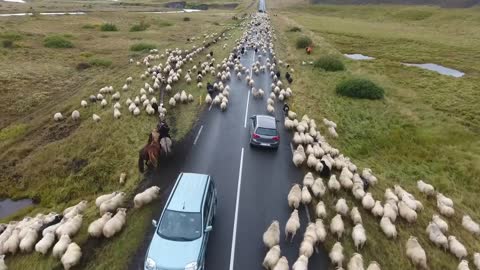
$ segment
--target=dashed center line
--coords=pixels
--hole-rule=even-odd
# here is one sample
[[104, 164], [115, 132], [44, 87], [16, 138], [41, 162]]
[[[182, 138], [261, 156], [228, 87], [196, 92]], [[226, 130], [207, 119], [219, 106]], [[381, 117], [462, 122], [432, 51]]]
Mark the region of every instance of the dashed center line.
[[193, 144], [196, 145], [197, 142], [203, 129], [203, 125], [202, 125], [199, 130]]
[[250, 91], [248, 91], [247, 100], [245, 115], [244, 126], [245, 129], [247, 125], [248, 112], [249, 104], [250, 95]]

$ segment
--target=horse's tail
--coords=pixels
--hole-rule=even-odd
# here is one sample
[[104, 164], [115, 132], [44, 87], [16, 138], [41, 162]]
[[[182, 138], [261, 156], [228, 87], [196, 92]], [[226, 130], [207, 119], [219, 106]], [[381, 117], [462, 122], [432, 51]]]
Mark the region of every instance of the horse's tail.
[[139, 151], [138, 166], [139, 171], [142, 173], [144, 173], [144, 160], [145, 162], [143, 155], [143, 149]]
[[148, 149], [147, 151], [147, 155], [148, 153], [150, 163], [155, 167], [157, 167], [158, 160], [157, 157], [152, 149]]

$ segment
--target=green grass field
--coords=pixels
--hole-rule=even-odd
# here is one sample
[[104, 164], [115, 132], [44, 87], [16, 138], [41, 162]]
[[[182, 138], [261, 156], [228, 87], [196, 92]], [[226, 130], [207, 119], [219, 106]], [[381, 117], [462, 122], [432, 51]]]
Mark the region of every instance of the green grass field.
[[[139, 117], [133, 117], [128, 111], [124, 101], [129, 97], [133, 99], [145, 82], [139, 78], [146, 68], [142, 65], [129, 64], [129, 58], [140, 61], [149, 53], [143, 51], [135, 52], [130, 50], [131, 45], [141, 43], [153, 44], [162, 54], [166, 48], [190, 49], [194, 45], [201, 45], [204, 34], [219, 33], [237, 24], [231, 17], [243, 10], [223, 11], [219, 10], [186, 14], [156, 14], [117, 12], [94, 12], [84, 16], [32, 17], [0, 18], [0, 40], [12, 40], [14, 47], [0, 48], [0, 77], [2, 81], [0, 115], [0, 186], [0, 198], [32, 198], [40, 203], [0, 220], [0, 223], [20, 219], [27, 215], [59, 211], [83, 199], [89, 200], [90, 204], [85, 214], [82, 229], [73, 240], [81, 245], [87, 242], [87, 225], [100, 216], [93, 202], [98, 195], [117, 190], [127, 191], [129, 202], [143, 177], [138, 173], [137, 164], [138, 151], [146, 141], [149, 133], [158, 121], [156, 117], [146, 115], [144, 109]], [[91, 248], [83, 251], [82, 269], [126, 269], [129, 261], [144, 240], [145, 232], [154, 210], [152, 206], [130, 211], [123, 232], [109, 240], [102, 240]], [[184, 66], [181, 81], [173, 86], [172, 93], [166, 96], [166, 105], [169, 97], [178, 91], [185, 90], [194, 96], [195, 102], [177, 105], [174, 109], [167, 105], [167, 121], [171, 124], [173, 141], [180, 142], [190, 130], [203, 106], [205, 88], [197, 89], [195, 82], [188, 86], [183, 78], [187, 70], [199, 61], [205, 61], [205, 56], [211, 49], [219, 61], [228, 55], [234, 41], [242, 33], [238, 27], [228, 31], [229, 40], [222, 40], [197, 56], [194, 61]], [[91, 104], [86, 108], [80, 108], [80, 101], [107, 85], [111, 85], [121, 93], [122, 117], [118, 120], [113, 119], [112, 103], [107, 96], [109, 104], [103, 109], [97, 104]], [[7, 256], [6, 261], [10, 269], [61, 269], [59, 260], [34, 254]], [[149, 27], [143, 31], [129, 32], [130, 27], [141, 22], [148, 23]], [[113, 23], [119, 31], [110, 32], [100, 31], [102, 23]], [[120, 90], [128, 76], [133, 76], [133, 82], [128, 91]], [[53, 113], [61, 111], [67, 119], [60, 122], [53, 122]], [[81, 119], [75, 123], [69, 116], [74, 109], [80, 110]], [[44, 46], [45, 37], [56, 35], [53, 46]], [[127, 181], [123, 186], [117, 182], [122, 171], [127, 173]], [[93, 112], [101, 117], [99, 124], [92, 121]], [[67, 39], [73, 46], [57, 46]], [[196, 42], [186, 42], [189, 37], [198, 37]], [[165, 59], [151, 61], [152, 64], [163, 63]], [[227, 49], [223, 49], [223, 44], [227, 44]], [[188, 16], [190, 21], [183, 20]]]
[[[461, 219], [464, 214], [469, 214], [478, 222], [480, 218], [480, 212], [476, 196], [480, 193], [478, 182], [480, 178], [480, 97], [477, 92], [480, 81], [480, 29], [476, 26], [480, 20], [478, 9], [444, 9], [432, 7], [390, 6], [309, 6], [298, 4], [290, 6], [283, 1], [270, 12], [278, 15], [272, 17], [277, 34], [276, 50], [280, 58], [287, 61], [294, 68], [292, 89], [294, 93], [293, 110], [302, 115], [306, 113], [317, 120], [318, 125], [324, 117], [337, 122], [339, 138], [328, 140], [343, 153], [351, 158], [361, 168], [370, 167], [379, 179], [379, 184], [371, 190], [375, 198], [383, 200], [384, 189], [399, 183], [424, 203], [425, 210], [419, 214], [418, 221], [412, 225], [397, 219], [397, 228], [399, 235], [396, 241], [387, 240], [373, 216], [361, 210], [368, 238], [366, 246], [360, 251], [366, 263], [371, 260], [379, 261], [383, 269], [413, 269], [405, 254], [405, 244], [410, 234], [418, 237], [421, 244], [426, 250], [430, 269], [456, 269], [458, 262], [456, 258], [435, 247], [428, 239], [425, 229], [436, 209], [436, 201], [421, 195], [416, 188], [416, 180], [423, 179], [454, 200], [456, 213], [453, 218], [447, 219], [451, 228], [448, 234], [456, 236], [468, 248], [470, 265], [473, 265], [471, 255], [480, 251], [480, 242], [461, 227]], [[376, 101], [354, 99], [337, 95], [334, 88], [340, 81], [352, 77], [369, 78], [385, 89], [385, 99]], [[336, 55], [340, 58], [342, 53], [360, 53], [377, 58], [373, 61], [355, 61], [343, 58], [347, 71], [326, 72], [316, 69], [311, 65], [302, 65], [302, 61], [314, 61], [323, 55]], [[436, 63], [465, 72], [466, 76], [462, 78], [449, 77], [416, 68], [402, 66], [399, 62]], [[314, 42], [314, 53], [308, 57], [303, 49], [296, 49], [295, 44], [297, 37], [308, 35]], [[346, 233], [342, 241], [349, 259], [354, 250], [351, 234], [352, 224], [348, 220]], [[335, 199], [330, 195], [325, 198], [326, 205], [330, 206], [328, 224], [333, 216]], [[342, 192], [340, 196], [346, 197], [350, 207], [354, 204], [361, 207], [350, 194]], [[325, 247], [329, 251], [335, 240], [329, 237]], [[300, 32], [287, 31], [295, 26], [301, 28]]]

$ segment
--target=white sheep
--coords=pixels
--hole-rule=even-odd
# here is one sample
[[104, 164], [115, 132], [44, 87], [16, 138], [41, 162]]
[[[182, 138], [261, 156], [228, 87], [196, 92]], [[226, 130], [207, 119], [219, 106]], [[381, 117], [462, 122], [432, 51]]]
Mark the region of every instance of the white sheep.
[[380, 201], [377, 200], [375, 203], [374, 207], [371, 210], [372, 214], [376, 217], [382, 217], [384, 213], [384, 209]]
[[120, 113], [119, 109], [115, 108], [114, 111], [113, 115], [115, 119], [119, 119], [121, 116], [121, 111]]
[[263, 235], [263, 242], [267, 248], [271, 248], [276, 245], [280, 244], [280, 228], [278, 220], [274, 220], [270, 225]]
[[16, 227], [6, 241], [3, 244], [3, 251], [6, 255], [6, 253], [10, 253], [14, 255], [17, 252], [20, 241], [19, 235], [20, 231], [20, 228]]
[[102, 106], [100, 107], [105, 107], [108, 103], [106, 99], [103, 99], [100, 104]]
[[58, 112], [54, 114], [54, 121], [59, 121], [63, 120], [63, 115], [59, 112]]
[[123, 204], [126, 194], [123, 192], [118, 192], [114, 197], [102, 203], [99, 208], [100, 212], [101, 216], [102, 215], [107, 212], [113, 212], [119, 207]]
[[67, 234], [71, 237], [73, 237], [80, 230], [83, 219], [83, 215], [79, 214], [78, 214], [73, 217], [74, 218], [69, 219], [63, 224], [57, 228], [55, 232], [59, 237], [62, 235]]
[[330, 229], [332, 233], [337, 235], [337, 239], [339, 239], [341, 238], [344, 231], [344, 225], [341, 214], [340, 216], [338, 213], [334, 218], [332, 218], [330, 225]]
[[81, 106], [84, 108], [86, 108], [88, 105], [87, 101], [83, 100], [81, 102]]
[[312, 186], [311, 185], [312, 192], [316, 198], [324, 196], [325, 192], [326, 192], [326, 188], [323, 182], [322, 178], [317, 178], [314, 182]]
[[395, 225], [396, 224], [393, 224], [390, 218], [385, 216], [381, 218], [380, 225], [380, 226], [382, 230], [387, 237], [387, 238], [391, 238], [396, 239], [397, 235], [397, 231]]
[[317, 237], [317, 241], [319, 241], [323, 243], [325, 241], [327, 234], [327, 232], [323, 223], [323, 220], [321, 219], [316, 219], [315, 226], [315, 232]]
[[157, 186], [153, 186], [134, 196], [134, 204], [135, 208], [139, 208], [147, 204], [160, 197], [160, 188]]
[[280, 258], [281, 252], [280, 247], [279, 245], [275, 245], [268, 251], [263, 261], [262, 265], [267, 269], [271, 269], [276, 265]]
[[314, 178], [312, 173], [310, 172], [309, 172], [304, 176], [303, 181], [303, 185], [309, 187], [311, 187], [314, 183]]
[[443, 233], [447, 233], [449, 228], [448, 223], [442, 219], [441, 219], [439, 215], [433, 215], [432, 218], [432, 222], [436, 224], [440, 229]]
[[446, 251], [448, 248], [448, 240], [446, 236], [442, 233], [440, 229], [436, 223], [430, 222], [426, 229], [426, 231], [429, 236], [430, 241], [434, 243], [436, 246], [441, 247]]
[[449, 198], [445, 196], [441, 193], [437, 193], [437, 203], [441, 203], [442, 204], [450, 207], [453, 208], [454, 204], [452, 200]]
[[469, 232], [475, 235], [480, 235], [480, 225], [474, 221], [473, 220], [469, 215], [464, 215], [462, 219], [462, 226]]
[[278, 260], [278, 261], [276, 265], [271, 269], [273, 270], [290, 270], [287, 258], [283, 256]]
[[370, 263], [366, 270], [381, 270], [380, 265], [375, 261], [374, 261], [370, 262]]
[[324, 202], [323, 201], [319, 201], [316, 206], [315, 211], [317, 217], [320, 218], [324, 218], [328, 215], [327, 214]]
[[[64, 210], [63, 213], [67, 218], [71, 218], [77, 214], [79, 214], [83, 213], [86, 209], [89, 201], [83, 200], [81, 201], [75, 205], [69, 207]], [[67, 216], [71, 211], [75, 211], [76, 210], [75, 214], [68, 216]]]
[[117, 212], [112, 218], [107, 221], [103, 228], [103, 234], [106, 238], [110, 238], [116, 234], [117, 233], [121, 231], [126, 222], [126, 208], [119, 208]]
[[288, 205], [293, 208], [297, 209], [299, 207], [302, 196], [302, 190], [301, 190], [299, 185], [297, 184], [295, 184], [291, 189], [288, 194]]
[[52, 253], [53, 257], [57, 258], [61, 258], [64, 254], [67, 249], [68, 245], [72, 242], [69, 236], [70, 235], [64, 234], [66, 235], [62, 235], [59, 240], [55, 245], [53, 248]]
[[118, 192], [113, 192], [109, 194], [100, 195], [100, 196], [96, 198], [95, 203], [96, 206], [99, 207], [100, 207], [100, 205], [104, 202], [109, 200], [113, 198]]
[[75, 242], [71, 242], [68, 246], [65, 252], [61, 258], [62, 265], [63, 265], [65, 270], [67, 270], [71, 268], [79, 263], [82, 255], [81, 249]]
[[438, 201], [437, 202], [437, 207], [441, 215], [448, 217], [452, 217], [453, 216], [455, 212], [454, 208], [444, 204], [442, 202]]
[[341, 186], [339, 182], [337, 180], [335, 175], [331, 175], [331, 176], [328, 182], [328, 188], [333, 191], [336, 192], [340, 190]]
[[228, 100], [226, 101], [224, 100], [226, 99], [222, 100], [221, 104], [220, 105], [221, 110], [224, 111], [226, 110], [227, 106], [228, 102], [227, 104]]
[[339, 198], [335, 206], [335, 209], [337, 213], [342, 215], [343, 216], [344, 216], [348, 215], [349, 208], [347, 204], [345, 199], [343, 198]]
[[55, 234], [52, 232], [47, 232], [43, 237], [35, 246], [35, 251], [45, 255], [48, 251], [53, 245], [55, 241]]
[[364, 268], [363, 257], [358, 253], [354, 253], [354, 254], [350, 259], [347, 265], [347, 270], [363, 270]]
[[467, 257], [468, 253], [464, 245], [456, 239], [456, 237], [451, 235], [448, 238], [449, 249], [452, 254], [456, 256], [459, 260], [463, 258]]
[[290, 217], [287, 222], [285, 228], [285, 232], [286, 238], [287, 240], [290, 233], [291, 235], [291, 241], [292, 241], [297, 231], [300, 227], [300, 222], [299, 218], [298, 211], [297, 209], [294, 209], [290, 216]]
[[419, 190], [421, 192], [427, 195], [428, 196], [433, 196], [435, 193], [434, 187], [431, 185], [426, 183], [422, 180], [418, 180], [420, 181], [417, 181], [417, 187]]
[[308, 205], [312, 200], [312, 197], [309, 191], [307, 186], [302, 187], [301, 200], [304, 205]]
[[107, 221], [111, 219], [112, 217], [112, 213], [108, 212], [107, 212], [100, 218], [94, 221], [89, 225], [88, 230], [89, 235], [93, 237], [98, 237], [102, 236], [103, 232], [103, 228]]
[[398, 214], [398, 209], [394, 201], [393, 204], [388, 201], [387, 201], [384, 206], [384, 217], [388, 217], [392, 222], [395, 222]]
[[[8, 268], [4, 261], [5, 255], [1, 254], [3, 255], [0, 255], [0, 270], [8, 270]], [[288, 265], [287, 266], [288, 268]]]
[[360, 248], [362, 248], [365, 243], [367, 240], [367, 238], [365, 230], [362, 224], [359, 224], [355, 225], [352, 231], [352, 238], [354, 242], [354, 244], [357, 250]]
[[94, 122], [99, 122], [101, 118], [96, 114], [93, 114], [92, 117]]
[[37, 241], [38, 235], [37, 231], [35, 229], [31, 228], [30, 227], [26, 235], [21, 240], [19, 244], [20, 251], [23, 252], [28, 253], [32, 252]]
[[292, 267], [292, 270], [308, 270], [308, 258], [306, 256], [302, 255], [300, 255], [298, 259], [295, 262]]
[[416, 237], [410, 236], [406, 243], [406, 254], [407, 256], [412, 262], [415, 266], [419, 266], [423, 269], [428, 269], [427, 263], [427, 259], [425, 251], [421, 246], [418, 241]]
[[469, 265], [467, 260], [462, 260], [459, 264], [457, 268], [457, 270], [470, 270]]
[[340, 242], [336, 242], [333, 246], [329, 254], [329, 257], [333, 265], [335, 265], [341, 268], [342, 267], [343, 259], [344, 261], [343, 247]]
[[358, 207], [353, 207], [351, 211], [350, 212], [350, 216], [352, 220], [353, 224], [362, 224], [362, 218], [360, 213], [358, 209]]
[[[304, 255], [305, 257], [310, 258], [312, 255], [314, 251], [315, 240], [311, 237], [306, 235], [300, 245], [299, 252], [300, 255]], [[315, 236], [316, 238], [316, 234], [315, 232]]]
[[362, 199], [362, 206], [367, 210], [371, 210], [375, 205], [375, 201], [372, 196], [368, 191]]
[[416, 221], [417, 217], [417, 213], [405, 204], [404, 201], [400, 201], [398, 204], [399, 212], [400, 216], [406, 220], [410, 223], [414, 223]]

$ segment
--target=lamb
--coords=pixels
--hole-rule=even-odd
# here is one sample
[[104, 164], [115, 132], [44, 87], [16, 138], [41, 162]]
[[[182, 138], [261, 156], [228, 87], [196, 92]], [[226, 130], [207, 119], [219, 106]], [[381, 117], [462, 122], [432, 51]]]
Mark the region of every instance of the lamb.
[[345, 199], [343, 198], [339, 198], [335, 206], [335, 209], [337, 213], [343, 215], [341, 216], [346, 216], [348, 213], [349, 209]]
[[381, 270], [380, 266], [376, 261], [372, 261], [367, 268], [367, 270]]
[[20, 251], [23, 252], [28, 253], [32, 252], [35, 244], [37, 242], [38, 234], [36, 230], [32, 228], [30, 228], [25, 236], [25, 237], [22, 238], [19, 244]]
[[415, 266], [419, 266], [423, 269], [428, 269], [427, 263], [427, 259], [425, 251], [421, 246], [418, 241], [416, 237], [410, 236], [406, 243], [406, 254], [407, 256], [412, 262]]
[[460, 260], [463, 258], [467, 257], [468, 254], [466, 249], [464, 245], [456, 239], [456, 237], [451, 235], [451, 236], [448, 237], [448, 241], [449, 247], [450, 252], [454, 255]]
[[342, 267], [343, 259], [344, 261], [343, 247], [340, 242], [336, 242], [333, 246], [329, 254], [330, 259], [333, 265], [336, 265], [341, 268]]
[[335, 175], [331, 175], [331, 176], [328, 182], [328, 188], [333, 191], [336, 192], [340, 190], [341, 186], [339, 182], [337, 180]]
[[362, 219], [362, 218], [358, 209], [358, 207], [353, 207], [350, 213], [350, 216], [352, 220], [353, 224], [363, 224]]
[[275, 219], [264, 233], [263, 236], [263, 242], [267, 248], [271, 248], [276, 245], [280, 244], [280, 229], [279, 222]]
[[58, 112], [54, 114], [54, 121], [58, 121], [56, 122], [63, 120], [63, 115], [59, 112]]
[[134, 198], [134, 206], [135, 208], [139, 208], [143, 206], [144, 205], [148, 204], [154, 200], [159, 198], [160, 194], [160, 188], [157, 186], [153, 186], [140, 193], [138, 193]]
[[472, 219], [469, 215], [464, 215], [462, 219], [462, 226], [469, 232], [477, 236], [480, 235], [480, 225], [474, 221]]
[[441, 247], [446, 251], [448, 248], [448, 240], [446, 236], [442, 233], [440, 229], [435, 223], [431, 222], [430, 222], [426, 229], [426, 231], [429, 236], [430, 241], [432, 241], [436, 246]]
[[327, 215], [325, 205], [323, 201], [319, 201], [317, 204], [315, 209], [316, 215], [319, 218], [325, 218]]
[[100, 218], [94, 221], [89, 225], [88, 230], [89, 235], [93, 237], [98, 237], [102, 236], [103, 230], [103, 228], [107, 221], [111, 219], [112, 217], [112, 213], [108, 212], [107, 212]]
[[354, 244], [357, 250], [360, 248], [358, 247], [362, 248], [365, 243], [367, 239], [366, 233], [364, 228], [362, 224], [358, 224], [354, 226], [352, 233], [352, 238], [354, 242]]
[[312, 201], [312, 197], [309, 191], [307, 186], [304, 186], [302, 189], [301, 196], [301, 200], [304, 205], [307, 205]]
[[275, 266], [278, 262], [280, 258], [281, 252], [280, 247], [279, 245], [275, 245], [268, 251], [264, 259], [262, 264], [264, 268], [269, 269], [271, 269], [275, 267]]
[[432, 222], [436, 224], [443, 233], [447, 233], [449, 227], [447, 222], [446, 222], [437, 215], [433, 215], [432, 218]]
[[95, 205], [98, 207], [100, 207], [100, 205], [104, 202], [109, 200], [113, 198], [118, 192], [113, 192], [109, 194], [105, 194], [98, 197], [97, 198], [95, 201]]
[[312, 186], [311, 187], [313, 193], [316, 198], [324, 196], [325, 192], [326, 192], [326, 188], [324, 184], [322, 179], [321, 178], [317, 178], [314, 182]]
[[368, 191], [362, 199], [362, 206], [367, 210], [371, 210], [375, 205], [375, 201], [372, 196]]
[[290, 269], [288, 263], [288, 261], [286, 257], [282, 256], [278, 261], [276, 265], [274, 266], [272, 270], [288, 270]]
[[61, 261], [63, 265], [65, 270], [67, 270], [78, 264], [82, 255], [81, 249], [75, 242], [71, 242], [68, 246], [65, 252], [61, 258]]
[[96, 114], [94, 114], [93, 113], [92, 118], [94, 122], [99, 122], [101, 118]]
[[417, 187], [419, 190], [421, 192], [427, 195], [428, 196], [433, 196], [435, 193], [434, 187], [431, 185], [426, 183], [422, 180], [418, 180], [420, 181], [417, 181]]
[[474, 265], [476, 266], [477, 270], [480, 270], [480, 253], [474, 253], [473, 257]]
[[397, 235], [397, 231], [395, 226], [396, 225], [392, 223], [391, 219], [385, 216], [383, 216], [380, 222], [380, 226], [383, 232], [387, 237], [387, 238], [391, 238], [396, 239]]
[[458, 264], [457, 270], [470, 270], [469, 265], [467, 260], [462, 260], [459, 265]]
[[298, 208], [302, 197], [302, 190], [301, 190], [299, 185], [297, 184], [295, 184], [291, 189], [288, 195], [288, 205], [296, 209]]
[[286, 238], [287, 240], [290, 233], [291, 235], [291, 241], [293, 241], [293, 239], [297, 231], [300, 227], [300, 222], [299, 218], [298, 211], [297, 209], [294, 209], [290, 216], [290, 217], [287, 222], [285, 228], [285, 232]]
[[348, 264], [347, 267], [348, 270], [363, 270], [364, 268], [363, 257], [358, 253], [354, 253], [354, 254], [350, 259]]
[[337, 214], [331, 221], [330, 225], [330, 229], [333, 234], [337, 234], [337, 239], [339, 239], [341, 238], [344, 231], [344, 224], [341, 215]]
[[[311, 238], [313, 237], [307, 236], [306, 236], [302, 242], [301, 242], [299, 250], [299, 254], [309, 258], [311, 257], [314, 251], [314, 248], [315, 240]], [[316, 238], [316, 233], [315, 236]]]
[[55, 241], [55, 234], [52, 232], [48, 232], [48, 233], [44, 235], [42, 239], [35, 245], [35, 251], [45, 255], [48, 251], [53, 245]]
[[59, 240], [55, 245], [52, 252], [53, 257], [57, 258], [61, 258], [64, 254], [67, 249], [68, 246], [71, 242], [69, 235], [65, 234], [61, 236]]
[[119, 208], [116, 213], [112, 218], [107, 221], [103, 228], [103, 233], [106, 238], [110, 238], [116, 234], [117, 233], [121, 231], [126, 222], [126, 208]]
[[398, 204], [400, 216], [406, 220], [410, 223], [414, 223], [416, 221], [417, 217], [417, 213], [406, 205], [403, 201], [400, 201]]
[[309, 187], [311, 187], [314, 183], [314, 178], [311, 172], [309, 172], [304, 176], [303, 181], [303, 185]]
[[302, 255], [300, 255], [298, 259], [295, 262], [292, 267], [292, 270], [308, 270], [308, 258], [306, 256]]
[[101, 216], [102, 215], [106, 212], [112, 212], [114, 211], [123, 204], [126, 194], [123, 192], [119, 192], [112, 198], [102, 203], [99, 208], [100, 212]]
[[375, 203], [375, 205], [371, 210], [372, 214], [376, 217], [382, 217], [384, 213], [384, 209], [381, 204], [381, 202], [377, 200]]

